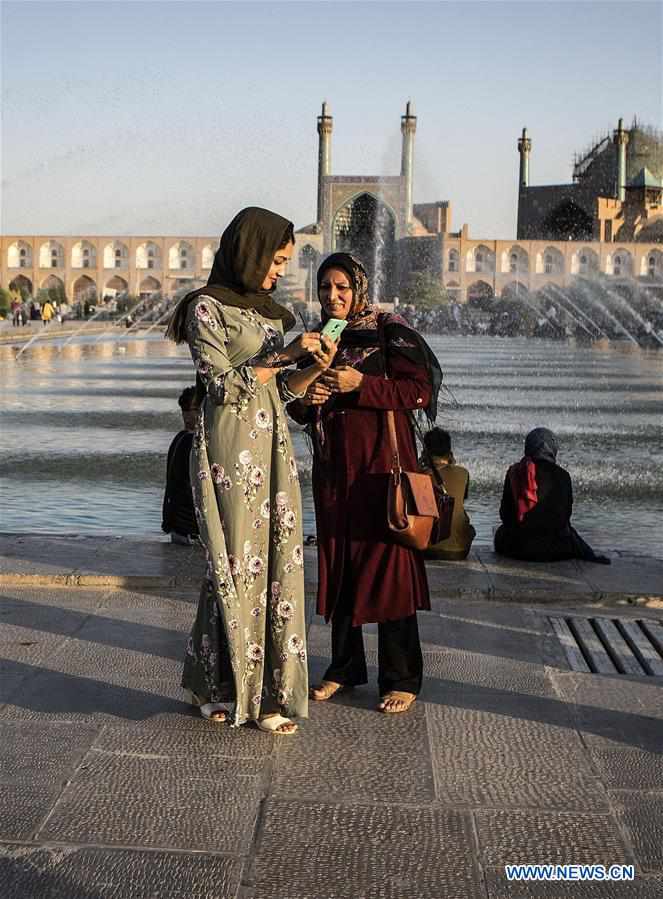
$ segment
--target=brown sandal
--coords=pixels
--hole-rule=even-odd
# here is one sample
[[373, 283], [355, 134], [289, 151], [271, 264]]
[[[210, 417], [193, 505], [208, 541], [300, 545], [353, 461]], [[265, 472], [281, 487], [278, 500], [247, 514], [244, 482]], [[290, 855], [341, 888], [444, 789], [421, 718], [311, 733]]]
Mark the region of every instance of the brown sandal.
[[[407, 712], [415, 702], [416, 698], [416, 694], [400, 691], [388, 691], [381, 699], [377, 709], [384, 714], [397, 714]], [[397, 704], [403, 706], [402, 708], [393, 708]], [[392, 703], [392, 707], [388, 707], [388, 703]]]
[[319, 686], [310, 688], [309, 697], [315, 701], [327, 701], [339, 692], [349, 688], [345, 687], [345, 685], [336, 683], [331, 681], [322, 680]]

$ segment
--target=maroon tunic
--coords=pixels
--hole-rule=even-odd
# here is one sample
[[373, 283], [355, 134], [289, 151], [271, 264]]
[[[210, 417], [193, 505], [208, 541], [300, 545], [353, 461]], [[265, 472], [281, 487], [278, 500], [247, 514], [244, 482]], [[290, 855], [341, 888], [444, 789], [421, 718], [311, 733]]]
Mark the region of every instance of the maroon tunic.
[[[322, 408], [326, 448], [323, 459], [314, 453], [312, 478], [317, 527], [319, 576], [317, 612], [329, 620], [339, 597], [345, 570], [350, 580], [354, 597], [353, 625], [401, 619], [430, 606], [427, 580], [422, 554], [392, 542], [386, 522], [387, 485], [392, 462], [385, 410], [394, 409], [401, 464], [405, 470], [417, 470], [416, 445], [407, 410], [425, 409], [430, 400], [431, 390], [426, 369], [411, 362], [398, 352], [389, 352], [389, 380], [381, 372], [381, 355], [379, 351], [367, 358], [358, 369], [366, 373], [359, 391], [337, 395]], [[311, 420], [312, 408], [295, 401], [287, 407], [293, 418], [301, 424]]]

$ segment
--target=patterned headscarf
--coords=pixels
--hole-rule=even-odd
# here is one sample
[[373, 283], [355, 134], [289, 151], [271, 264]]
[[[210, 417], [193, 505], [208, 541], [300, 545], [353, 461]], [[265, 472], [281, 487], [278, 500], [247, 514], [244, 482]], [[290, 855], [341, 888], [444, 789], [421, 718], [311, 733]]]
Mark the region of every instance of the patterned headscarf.
[[[352, 328], [352, 319], [369, 305], [369, 286], [367, 273], [361, 262], [355, 257], [347, 253], [339, 252], [333, 254], [325, 259], [319, 268], [317, 274], [317, 287], [319, 296], [321, 284], [325, 272], [332, 268], [341, 269], [347, 275], [353, 290], [353, 300], [348, 319], [348, 326]], [[322, 320], [323, 324], [330, 318], [322, 309]]]
[[[375, 337], [378, 327], [379, 308], [369, 303], [369, 285], [367, 273], [362, 264], [357, 258], [347, 253], [335, 253], [324, 260], [317, 273], [318, 297], [325, 272], [332, 268], [341, 269], [347, 276], [353, 291], [353, 300], [346, 322], [346, 327], [342, 333], [334, 362], [334, 367], [345, 366], [357, 367], [370, 355], [379, 349], [379, 342]], [[320, 330], [330, 317], [322, 307], [320, 324], [315, 330]]]
[[[384, 353], [383, 366], [388, 366], [388, 352], [398, 352], [416, 364], [425, 366], [429, 376], [431, 387], [431, 400], [425, 412], [430, 422], [434, 421], [437, 415], [438, 394], [442, 380], [442, 373], [438, 361], [424, 340], [401, 316], [391, 313], [381, 313], [378, 306], [370, 304], [368, 278], [365, 268], [357, 258], [347, 253], [335, 253], [325, 259], [317, 272], [318, 294], [324, 274], [331, 268], [337, 268], [346, 273], [353, 290], [353, 300], [345, 329], [342, 333], [332, 367], [350, 366], [358, 369], [368, 357], [377, 352]], [[321, 324], [314, 330], [319, 330], [329, 318], [323, 310]], [[321, 407], [316, 407], [316, 418], [319, 424], [322, 411]]]

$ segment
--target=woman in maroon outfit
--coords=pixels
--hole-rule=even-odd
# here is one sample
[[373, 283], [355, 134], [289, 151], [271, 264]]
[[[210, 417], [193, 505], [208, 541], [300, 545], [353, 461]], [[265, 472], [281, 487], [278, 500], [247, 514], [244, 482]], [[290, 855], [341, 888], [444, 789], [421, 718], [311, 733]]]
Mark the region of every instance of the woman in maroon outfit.
[[332, 622], [332, 661], [320, 685], [310, 690], [313, 700], [325, 701], [340, 690], [368, 682], [361, 627], [363, 623], [378, 622], [378, 682], [381, 699], [378, 709], [387, 713], [406, 712], [421, 689], [423, 665], [415, 611], [430, 608], [427, 579], [422, 554], [393, 542], [386, 524], [386, 499], [392, 459], [385, 411], [394, 410], [401, 463], [405, 470], [417, 470], [417, 453], [409, 410], [427, 410], [434, 418], [441, 375], [437, 361], [421, 337], [396, 315], [381, 314], [368, 301], [368, 280], [362, 265], [349, 254], [337, 253], [327, 258], [318, 272], [318, 292], [323, 312], [322, 323], [333, 317], [347, 321], [332, 368], [309, 388], [305, 398], [289, 404], [288, 411], [296, 421], [306, 424], [313, 443], [313, 489], [317, 524], [319, 573], [318, 612]]

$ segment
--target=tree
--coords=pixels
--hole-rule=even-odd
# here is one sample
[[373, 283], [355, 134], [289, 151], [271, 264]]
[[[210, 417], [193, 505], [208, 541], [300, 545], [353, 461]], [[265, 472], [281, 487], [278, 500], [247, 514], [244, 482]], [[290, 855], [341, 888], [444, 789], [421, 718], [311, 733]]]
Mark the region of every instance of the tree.
[[414, 305], [422, 309], [435, 309], [449, 303], [449, 296], [439, 277], [427, 272], [412, 272], [401, 298], [403, 302]]
[[4, 288], [0, 288], [0, 315], [7, 315], [10, 309], [12, 300], [12, 296], [9, 291]]

